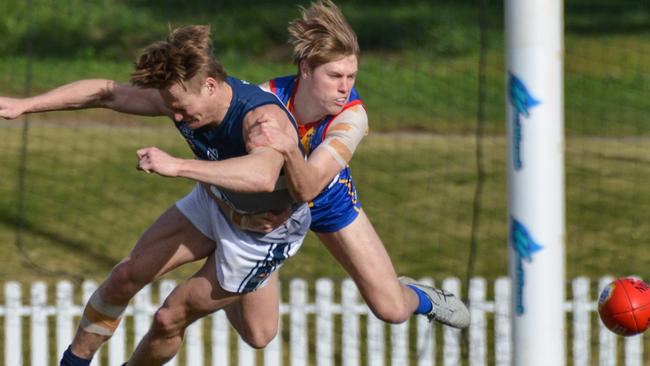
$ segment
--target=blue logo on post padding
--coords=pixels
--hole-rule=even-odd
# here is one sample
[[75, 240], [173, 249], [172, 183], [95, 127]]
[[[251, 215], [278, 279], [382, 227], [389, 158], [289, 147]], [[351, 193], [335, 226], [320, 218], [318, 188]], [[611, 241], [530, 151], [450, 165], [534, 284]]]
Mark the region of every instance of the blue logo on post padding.
[[530, 109], [540, 104], [540, 101], [536, 100], [529, 92], [524, 83], [516, 76], [509, 72], [508, 91], [509, 89], [509, 100], [513, 108], [513, 151], [514, 161], [513, 161], [515, 170], [520, 170], [524, 166], [521, 158], [521, 145], [522, 135], [521, 116], [528, 118], [530, 115]]
[[532, 263], [534, 254], [544, 248], [534, 240], [525, 226], [513, 217], [511, 217], [510, 228], [510, 241], [515, 251], [516, 281], [516, 312], [519, 316], [524, 313], [525, 309], [523, 301], [523, 289], [525, 285], [525, 272], [523, 262]]

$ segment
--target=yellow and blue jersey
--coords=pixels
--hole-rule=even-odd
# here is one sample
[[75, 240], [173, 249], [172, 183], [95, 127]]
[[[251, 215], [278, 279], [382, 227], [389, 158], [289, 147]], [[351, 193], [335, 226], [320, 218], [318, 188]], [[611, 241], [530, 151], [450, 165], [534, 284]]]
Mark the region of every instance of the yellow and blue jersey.
[[[349, 167], [345, 166], [313, 201], [309, 202], [312, 217], [311, 230], [325, 233], [338, 231], [350, 224], [357, 217], [361, 207]], [[338, 115], [329, 115], [320, 120], [305, 124], [298, 123], [298, 130], [304, 151], [308, 155], [322, 143], [327, 133], [327, 130], [331, 123]], [[269, 81], [270, 90], [286, 105], [289, 111], [293, 112], [293, 100], [299, 83], [295, 76], [287, 76], [273, 79]], [[341, 112], [353, 106], [363, 104], [357, 91], [354, 87], [348, 101]]]

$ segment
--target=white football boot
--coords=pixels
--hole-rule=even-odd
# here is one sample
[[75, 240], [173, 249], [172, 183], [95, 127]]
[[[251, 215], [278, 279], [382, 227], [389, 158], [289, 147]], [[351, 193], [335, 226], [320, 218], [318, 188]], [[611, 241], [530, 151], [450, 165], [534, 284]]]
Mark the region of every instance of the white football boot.
[[432, 303], [432, 310], [426, 315], [429, 321], [435, 321], [448, 326], [460, 329], [467, 328], [470, 323], [470, 314], [468, 309], [464, 303], [457, 297], [453, 294], [447, 291], [419, 283], [413, 279], [408, 277], [398, 277], [400, 283], [416, 287], [425, 293]]

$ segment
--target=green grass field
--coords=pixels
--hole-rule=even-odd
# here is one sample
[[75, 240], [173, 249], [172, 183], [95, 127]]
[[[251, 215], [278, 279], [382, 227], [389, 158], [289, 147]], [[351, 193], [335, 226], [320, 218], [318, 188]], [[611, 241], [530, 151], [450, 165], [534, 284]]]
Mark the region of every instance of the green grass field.
[[[66, 271], [78, 276], [100, 278], [131, 248], [140, 233], [165, 209], [192, 187], [191, 181], [142, 174], [135, 170], [134, 150], [142, 146], [155, 145], [181, 156], [188, 156], [184, 143], [169, 124], [164, 122], [157, 128], [146, 126], [109, 127], [97, 124], [70, 123], [61, 125], [33, 121], [30, 127], [30, 147], [27, 161], [25, 251], [41, 266], [53, 271]], [[401, 133], [372, 134], [362, 144], [351, 166], [357, 183], [361, 201], [384, 241], [398, 270], [417, 276], [464, 276], [468, 255], [472, 202], [475, 185], [474, 138], [468, 136]], [[606, 274], [646, 273], [642, 251], [650, 231], [647, 219], [650, 208], [633, 202], [648, 202], [650, 193], [638, 187], [650, 177], [649, 161], [642, 153], [650, 150], [650, 139], [574, 137], [567, 140], [567, 267], [569, 279], [580, 274], [596, 277]], [[485, 165], [487, 174], [482, 203], [479, 257], [476, 274], [492, 279], [507, 272], [505, 158], [505, 139], [488, 136], [485, 140]], [[4, 140], [0, 152], [12, 165], [1, 186], [0, 216], [4, 224], [0, 232], [8, 248], [2, 269], [3, 277], [25, 279], [39, 276], [22, 264], [14, 247], [11, 223], [16, 211], [16, 176], [21, 129], [3, 122], [1, 131]], [[313, 278], [321, 276], [342, 277], [343, 273], [324, 251], [315, 239], [310, 237], [299, 256], [282, 270], [283, 276]], [[188, 274], [189, 270], [176, 273], [177, 278]]]
[[[371, 133], [351, 162], [362, 202], [386, 243], [399, 271], [416, 275], [463, 276], [468, 253], [472, 198], [476, 181], [473, 139], [476, 109], [472, 58], [443, 61], [430, 65], [421, 55], [387, 58], [374, 55], [363, 58], [358, 85], [370, 112]], [[192, 183], [142, 176], [132, 169], [134, 149], [151, 144], [171, 147], [177, 154], [187, 154], [187, 148], [166, 121], [120, 116], [111, 112], [99, 111], [41, 114], [29, 118], [40, 122], [30, 128], [26, 199], [27, 223], [25, 241], [28, 254], [47, 269], [65, 259], [67, 270], [81, 276], [101, 276], [128, 251], [139, 234], [160, 212], [188, 189]], [[582, 48], [567, 54], [566, 129], [569, 137], [567, 147], [567, 248], [571, 274], [596, 276], [623, 268], [643, 274], [643, 255], [639, 255], [647, 228], [640, 213], [647, 209], [648, 190], [643, 188], [648, 174], [644, 158], [650, 127], [645, 117], [649, 100], [628, 83], [648, 77], [641, 69], [615, 69], [608, 75], [608, 63], [588, 62], [588, 53], [603, 54], [613, 44], [574, 40]], [[476, 274], [493, 278], [506, 272], [505, 223], [505, 183], [503, 134], [503, 90], [499, 55], [492, 53], [494, 69], [489, 69], [487, 116], [487, 139], [488, 182], [483, 199], [479, 258], [498, 258], [479, 262]], [[0, 211], [11, 270], [3, 278], [35, 278], [41, 275], [12, 257], [16, 214], [20, 137], [20, 121], [4, 123], [0, 133], [3, 179]], [[78, 77], [106, 77], [124, 80], [129, 68], [126, 63], [108, 61], [92, 63], [83, 61], [35, 60], [32, 66], [41, 91]], [[336, 264], [322, 261], [324, 250], [310, 237], [299, 260], [284, 269], [285, 276], [343, 276]], [[239, 62], [229, 58], [235, 73], [258, 82], [267, 76], [290, 73], [293, 67], [285, 63]], [[5, 84], [16, 80], [12, 70], [23, 70], [25, 60], [18, 58], [0, 59]], [[429, 70], [430, 81], [417, 77], [419, 70]], [[613, 257], [621, 245], [631, 248]], [[420, 261], [422, 251], [433, 260]], [[16, 89], [5, 94], [21, 94]], [[395, 91], [389, 85], [402, 85]], [[192, 267], [179, 275], [190, 274]]]

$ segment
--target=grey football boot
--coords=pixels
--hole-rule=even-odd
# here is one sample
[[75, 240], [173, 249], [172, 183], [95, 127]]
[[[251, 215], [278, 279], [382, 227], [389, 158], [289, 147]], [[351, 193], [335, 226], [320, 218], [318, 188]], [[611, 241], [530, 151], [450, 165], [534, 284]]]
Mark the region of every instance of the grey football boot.
[[434, 320], [442, 324], [461, 329], [469, 327], [470, 321], [470, 314], [468, 309], [464, 303], [455, 295], [447, 291], [419, 283], [411, 278], [402, 276], [398, 278], [400, 282], [405, 285], [410, 285], [416, 287], [425, 293], [431, 301], [432, 305], [432, 310], [426, 315], [430, 322]]

